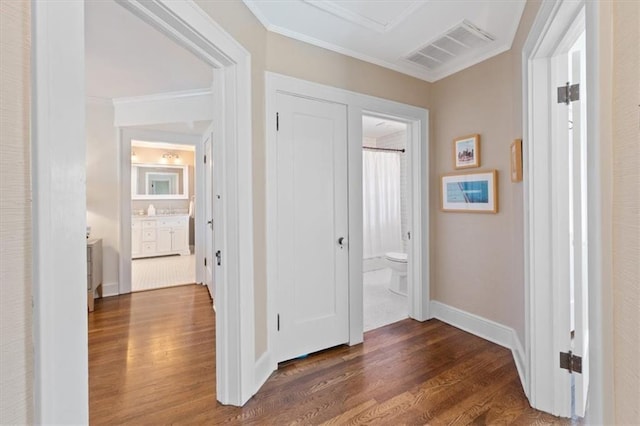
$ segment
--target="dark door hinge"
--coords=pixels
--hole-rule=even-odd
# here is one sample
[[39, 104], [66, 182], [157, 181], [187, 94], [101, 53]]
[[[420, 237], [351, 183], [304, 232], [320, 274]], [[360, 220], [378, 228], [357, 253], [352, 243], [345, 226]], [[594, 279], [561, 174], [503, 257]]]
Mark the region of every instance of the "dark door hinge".
[[568, 105], [572, 102], [576, 101], [580, 99], [580, 95], [579, 84], [575, 84], [571, 85], [568, 81], [565, 86], [561, 86], [557, 88], [558, 98], [557, 103], [563, 103]]
[[276, 131], [279, 131], [279, 113], [276, 113]]
[[207, 259], [205, 256], [204, 261], [204, 265], [206, 268], [207, 264]]
[[207, 157], [208, 156], [204, 155], [204, 162], [206, 165], [207, 161]]
[[281, 315], [277, 314], [277, 331], [281, 330], [280, 329], [280, 316]]
[[217, 251], [216, 251], [215, 255], [217, 259], [217, 265], [220, 266], [221, 264], [221, 251], [219, 250]]
[[566, 369], [571, 373], [575, 372], [582, 374], [582, 360], [580, 356], [575, 356], [570, 350], [568, 353], [562, 352], [560, 354], [560, 368]]

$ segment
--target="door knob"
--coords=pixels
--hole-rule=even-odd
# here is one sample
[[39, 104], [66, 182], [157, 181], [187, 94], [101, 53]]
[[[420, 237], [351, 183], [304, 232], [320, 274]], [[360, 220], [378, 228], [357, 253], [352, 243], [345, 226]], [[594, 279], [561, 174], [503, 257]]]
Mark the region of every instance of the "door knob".
[[337, 241], [338, 245], [342, 248], [346, 246], [348, 242], [346, 238], [344, 237], [339, 237]]

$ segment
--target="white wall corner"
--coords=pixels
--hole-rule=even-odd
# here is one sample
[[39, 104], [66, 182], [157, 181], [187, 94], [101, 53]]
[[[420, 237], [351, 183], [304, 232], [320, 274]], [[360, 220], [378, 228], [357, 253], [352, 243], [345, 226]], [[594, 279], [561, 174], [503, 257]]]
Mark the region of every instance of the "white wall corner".
[[436, 319], [509, 349], [512, 351], [517, 370], [525, 393], [527, 389], [525, 378], [525, 353], [521, 343], [514, 329], [471, 313], [461, 310], [437, 301], [432, 300], [430, 303], [431, 309], [431, 316]]
[[271, 375], [277, 368], [277, 364], [273, 360], [269, 351], [265, 351], [258, 359], [255, 364], [255, 382], [254, 395], [263, 386]]
[[108, 297], [115, 296], [119, 295], [119, 283], [116, 281], [117, 282], [103, 283], [102, 288], [102, 297]]

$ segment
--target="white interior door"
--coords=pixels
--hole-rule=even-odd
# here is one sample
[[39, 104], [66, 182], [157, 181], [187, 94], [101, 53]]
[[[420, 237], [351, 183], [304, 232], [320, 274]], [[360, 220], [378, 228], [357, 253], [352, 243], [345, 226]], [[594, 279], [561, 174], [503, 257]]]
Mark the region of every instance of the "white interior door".
[[205, 228], [205, 281], [211, 297], [214, 301], [215, 307], [215, 286], [213, 272], [214, 258], [213, 251], [214, 243], [213, 220], [213, 170], [212, 147], [212, 134], [210, 129], [205, 133], [203, 142], [204, 152], [205, 183], [204, 200], [204, 220], [207, 222]]
[[277, 150], [277, 290], [275, 304], [277, 311], [277, 340], [274, 351], [278, 362], [348, 342], [349, 336], [348, 301], [348, 207], [347, 142], [347, 111], [344, 105], [279, 94], [276, 100], [278, 115]]
[[571, 226], [572, 236], [571, 240], [572, 296], [572, 319], [574, 324], [572, 348], [572, 352], [581, 359], [581, 373], [574, 374], [575, 386], [575, 414], [584, 418], [586, 408], [589, 379], [589, 340], [588, 309], [588, 261], [587, 172], [586, 109], [586, 83], [585, 37], [584, 32], [569, 53], [569, 72], [571, 84], [580, 84], [580, 98], [569, 105], [570, 115], [570, 135], [571, 213]]
[[554, 166], [554, 246], [553, 261], [555, 298], [554, 317], [556, 350], [566, 360], [570, 360], [569, 367], [559, 365], [555, 380], [558, 404], [557, 414], [564, 417], [576, 415], [583, 417], [585, 413], [589, 376], [588, 282], [587, 175], [586, 140], [585, 77], [584, 34], [567, 50], [556, 58], [556, 87], [563, 88], [569, 83], [572, 93], [580, 93], [565, 102], [558, 101], [553, 113], [556, 126], [554, 141], [555, 148], [553, 160]]

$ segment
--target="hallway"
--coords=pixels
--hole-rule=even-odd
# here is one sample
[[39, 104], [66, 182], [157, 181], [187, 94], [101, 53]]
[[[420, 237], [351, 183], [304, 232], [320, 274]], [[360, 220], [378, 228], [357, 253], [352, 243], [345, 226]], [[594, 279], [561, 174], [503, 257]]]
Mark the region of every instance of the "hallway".
[[215, 320], [206, 286], [188, 285], [96, 300], [96, 309], [89, 318], [90, 424], [288, 424], [294, 422], [308, 424], [474, 424], [514, 423], [521, 424], [571, 424], [568, 420], [559, 419], [530, 408], [524, 396], [510, 351], [436, 320], [420, 323], [409, 319], [366, 333], [364, 344], [352, 347], [342, 346], [312, 355], [307, 358], [282, 364], [265, 385], [243, 408], [219, 405], [215, 398]]

